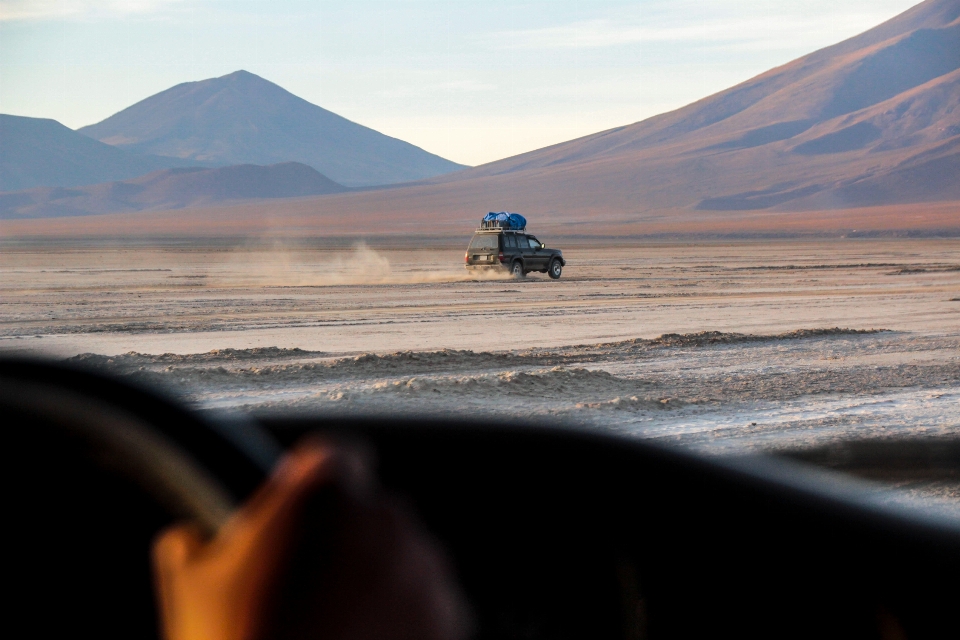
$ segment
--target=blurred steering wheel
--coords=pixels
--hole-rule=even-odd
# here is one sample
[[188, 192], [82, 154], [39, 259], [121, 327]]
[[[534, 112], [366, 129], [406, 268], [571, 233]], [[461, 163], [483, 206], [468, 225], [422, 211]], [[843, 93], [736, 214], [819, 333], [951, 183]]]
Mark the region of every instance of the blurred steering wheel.
[[[564, 428], [422, 417], [276, 417], [255, 423], [213, 421], [127, 383], [54, 364], [0, 359], [0, 412], [4, 419], [6, 507], [10, 627], [53, 638], [94, 632], [100, 638], [157, 638], [157, 626], [149, 557], [150, 543], [159, 530], [177, 519], [191, 519], [212, 534], [262, 481], [281, 453], [274, 435], [288, 445], [313, 432], [359, 438], [375, 447], [380, 486], [411, 499], [412, 510], [449, 551], [477, 619], [476, 638], [612, 638], [734, 636], [739, 637], [956, 637], [956, 604], [960, 599], [960, 526], [954, 521], [887, 506], [875, 489], [787, 459], [760, 456], [713, 460], [628, 439]], [[960, 469], [956, 448], [949, 448], [945, 468]]]
[[161, 528], [178, 519], [191, 519], [211, 534], [228, 518], [233, 508], [258, 486], [281, 453], [278, 445], [255, 425], [244, 423], [227, 424], [205, 420], [137, 387], [62, 366], [29, 361], [7, 360], [0, 362], [0, 412], [3, 416], [6, 460], [3, 465], [11, 557], [7, 583], [15, 587], [10, 609], [14, 628], [29, 629], [32, 636], [68, 637], [82, 630], [95, 630], [99, 638], [157, 637], [157, 629], [149, 562], [150, 541]]

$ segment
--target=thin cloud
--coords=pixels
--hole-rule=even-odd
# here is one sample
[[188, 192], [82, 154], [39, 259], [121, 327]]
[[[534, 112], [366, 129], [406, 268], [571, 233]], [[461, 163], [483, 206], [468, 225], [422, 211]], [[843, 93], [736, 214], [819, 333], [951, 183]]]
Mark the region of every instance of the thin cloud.
[[850, 13], [830, 16], [828, 20], [786, 15], [736, 20], [709, 19], [680, 25], [645, 26], [641, 24], [602, 19], [584, 21], [557, 26], [534, 29], [506, 31], [494, 34], [492, 41], [498, 43], [496, 48], [517, 50], [552, 49], [583, 49], [612, 47], [648, 43], [673, 43], [690, 42], [732, 45], [748, 49], [779, 49], [790, 48], [802, 43], [833, 38], [866, 29], [879, 23], [888, 16], [880, 13]]
[[376, 95], [389, 98], [422, 96], [428, 94], [467, 94], [497, 91], [497, 85], [470, 79], [464, 79], [440, 82], [419, 83], [414, 80], [407, 79], [401, 86], [377, 91]]
[[173, 6], [182, 4], [185, 0], [0, 0], [0, 22], [59, 19], [83, 19], [154, 14], [159, 13]]

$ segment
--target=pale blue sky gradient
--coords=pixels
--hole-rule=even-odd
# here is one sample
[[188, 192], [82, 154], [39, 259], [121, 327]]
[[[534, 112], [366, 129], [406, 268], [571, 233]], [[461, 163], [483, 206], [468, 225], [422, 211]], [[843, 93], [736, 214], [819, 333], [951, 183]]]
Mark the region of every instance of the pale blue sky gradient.
[[73, 128], [96, 122], [171, 85], [246, 69], [336, 113], [459, 162], [479, 164], [639, 120], [690, 103], [806, 53], [857, 34], [911, 7], [916, 0], [695, 0], [482, 2], [393, 0], [316, 1], [172, 0], [0, 0], [0, 112], [55, 119]]

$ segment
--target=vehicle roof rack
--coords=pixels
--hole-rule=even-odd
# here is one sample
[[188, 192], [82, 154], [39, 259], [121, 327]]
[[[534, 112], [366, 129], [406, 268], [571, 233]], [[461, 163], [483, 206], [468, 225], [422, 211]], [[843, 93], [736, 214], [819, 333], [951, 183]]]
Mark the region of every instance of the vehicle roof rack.
[[496, 222], [481, 222], [481, 225], [477, 229], [478, 232], [485, 231], [510, 232], [525, 232], [525, 227], [519, 229], [506, 227], [501, 225]]

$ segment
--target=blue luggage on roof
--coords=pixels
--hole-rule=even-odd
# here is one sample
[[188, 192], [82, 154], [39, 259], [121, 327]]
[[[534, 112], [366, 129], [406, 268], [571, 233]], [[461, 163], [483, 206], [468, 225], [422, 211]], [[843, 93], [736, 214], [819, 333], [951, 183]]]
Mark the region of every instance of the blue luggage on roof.
[[525, 229], [526, 223], [525, 217], [517, 213], [501, 212], [490, 212], [483, 218], [481, 227], [496, 227], [515, 230], [520, 230]]

